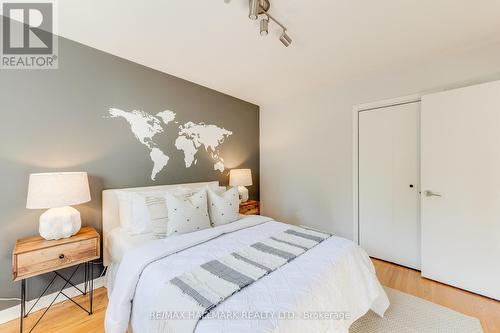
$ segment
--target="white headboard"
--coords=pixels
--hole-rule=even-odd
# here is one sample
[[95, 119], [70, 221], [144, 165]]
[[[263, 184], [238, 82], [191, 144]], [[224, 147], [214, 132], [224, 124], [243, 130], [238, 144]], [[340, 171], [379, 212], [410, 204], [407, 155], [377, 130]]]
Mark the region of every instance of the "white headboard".
[[103, 243], [103, 262], [104, 266], [108, 266], [109, 262], [108, 239], [108, 235], [112, 230], [120, 225], [119, 208], [117, 193], [117, 191], [144, 192], [151, 192], [174, 188], [180, 186], [196, 189], [204, 187], [208, 185], [214, 185], [219, 186], [219, 181], [213, 181], [211, 182], [190, 183], [184, 184], [166, 185], [147, 187], [130, 188], [120, 189], [114, 189], [104, 190], [102, 193], [102, 221]]

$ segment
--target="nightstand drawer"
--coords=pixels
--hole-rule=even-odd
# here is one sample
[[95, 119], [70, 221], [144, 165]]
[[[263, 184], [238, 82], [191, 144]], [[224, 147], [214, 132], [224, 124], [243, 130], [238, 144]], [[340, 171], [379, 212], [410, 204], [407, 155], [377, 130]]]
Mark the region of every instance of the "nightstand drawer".
[[14, 262], [16, 275], [16, 279], [24, 278], [59, 269], [98, 258], [99, 256], [99, 238], [94, 238], [83, 240], [76, 242], [72, 242], [54, 246], [17, 254]]

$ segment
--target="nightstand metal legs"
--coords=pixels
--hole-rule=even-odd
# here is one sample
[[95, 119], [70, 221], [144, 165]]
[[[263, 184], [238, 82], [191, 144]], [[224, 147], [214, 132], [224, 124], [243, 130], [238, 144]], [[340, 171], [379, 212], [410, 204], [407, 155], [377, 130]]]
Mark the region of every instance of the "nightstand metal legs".
[[[90, 315], [93, 313], [93, 262], [83, 263], [84, 267], [84, 289], [83, 291], [77, 286], [70, 281], [72, 279], [81, 265], [76, 266], [68, 279], [55, 270], [54, 272], [54, 276], [34, 303], [26, 313], [26, 279], [21, 279], [21, 305], [20, 328], [20, 333], [24, 333], [23, 329], [24, 319], [29, 315], [36, 305], [45, 294], [53, 283], [57, 277], [61, 278], [65, 283], [48, 306], [28, 332], [28, 333], [32, 332], [54, 303], [59, 296], [61, 295], [65, 297], [74, 304]], [[65, 288], [70, 285], [79, 291], [83, 295], [89, 295], [89, 308], [88, 310], [68, 296], [64, 291]]]
[[[45, 288], [39, 296], [35, 302], [26, 313], [26, 309], [23, 316], [26, 317], [28, 316], [39, 301], [44, 294], [45, 296], [45, 294], [50, 287], [54, 281], [56, 279], [57, 275], [54, 275], [50, 282], [49, 282]], [[23, 279], [23, 282], [26, 282], [26, 279]], [[24, 298], [25, 298], [26, 301], [26, 295]], [[25, 291], [26, 293], [26, 289], [25, 287]]]
[[84, 265], [84, 295], [88, 294], [87, 293], [87, 289], [88, 283], [87, 285], [88, 273], [88, 266], [86, 262]]
[[89, 303], [90, 301], [89, 310], [89, 315], [91, 315], [93, 311], [93, 285], [94, 281], [93, 276], [93, 266], [94, 266], [92, 262], [89, 262], [88, 265], [90, 265], [90, 298]]
[[26, 286], [26, 279], [23, 279], [21, 282], [21, 306], [20, 325], [20, 332], [22, 333], [23, 331], [23, 321], [25, 314], [25, 304]]

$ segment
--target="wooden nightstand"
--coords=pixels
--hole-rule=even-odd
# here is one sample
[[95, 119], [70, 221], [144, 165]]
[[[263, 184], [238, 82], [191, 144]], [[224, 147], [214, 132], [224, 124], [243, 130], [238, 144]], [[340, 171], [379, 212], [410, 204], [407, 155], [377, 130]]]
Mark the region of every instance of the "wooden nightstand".
[[260, 205], [258, 201], [254, 200], [250, 200], [240, 204], [240, 214], [249, 215], [259, 215], [260, 213]]
[[[21, 281], [21, 305], [20, 332], [23, 332], [23, 318], [27, 317], [33, 308], [34, 304], [26, 313], [26, 279], [32, 277], [46, 273], [53, 272], [54, 274], [48, 285], [39, 297], [37, 301], [44, 295], [57, 277], [63, 279], [65, 283], [55, 298], [61, 295], [65, 296], [89, 314], [92, 314], [93, 278], [93, 265], [92, 261], [100, 258], [100, 236], [94, 228], [88, 227], [83, 227], [79, 232], [72, 237], [58, 240], [46, 240], [39, 236], [21, 239], [17, 241], [13, 253], [12, 261], [13, 281]], [[77, 289], [84, 295], [89, 294], [89, 309], [87, 310], [72, 300], [64, 293], [64, 289], [70, 285]], [[84, 269], [84, 276], [85, 278], [83, 291], [70, 281], [83, 263]], [[56, 271], [59, 269], [76, 266], [68, 279]], [[45, 313], [44, 313], [30, 330], [31, 331], [39, 322]]]

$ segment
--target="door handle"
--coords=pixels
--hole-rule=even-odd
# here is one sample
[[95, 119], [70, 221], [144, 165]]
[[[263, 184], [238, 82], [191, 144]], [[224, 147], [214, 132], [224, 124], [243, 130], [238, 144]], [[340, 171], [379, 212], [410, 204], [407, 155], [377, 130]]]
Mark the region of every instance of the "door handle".
[[425, 192], [424, 190], [424, 195], [427, 197], [442, 197], [442, 195], [431, 191], [430, 190], [426, 190]]

